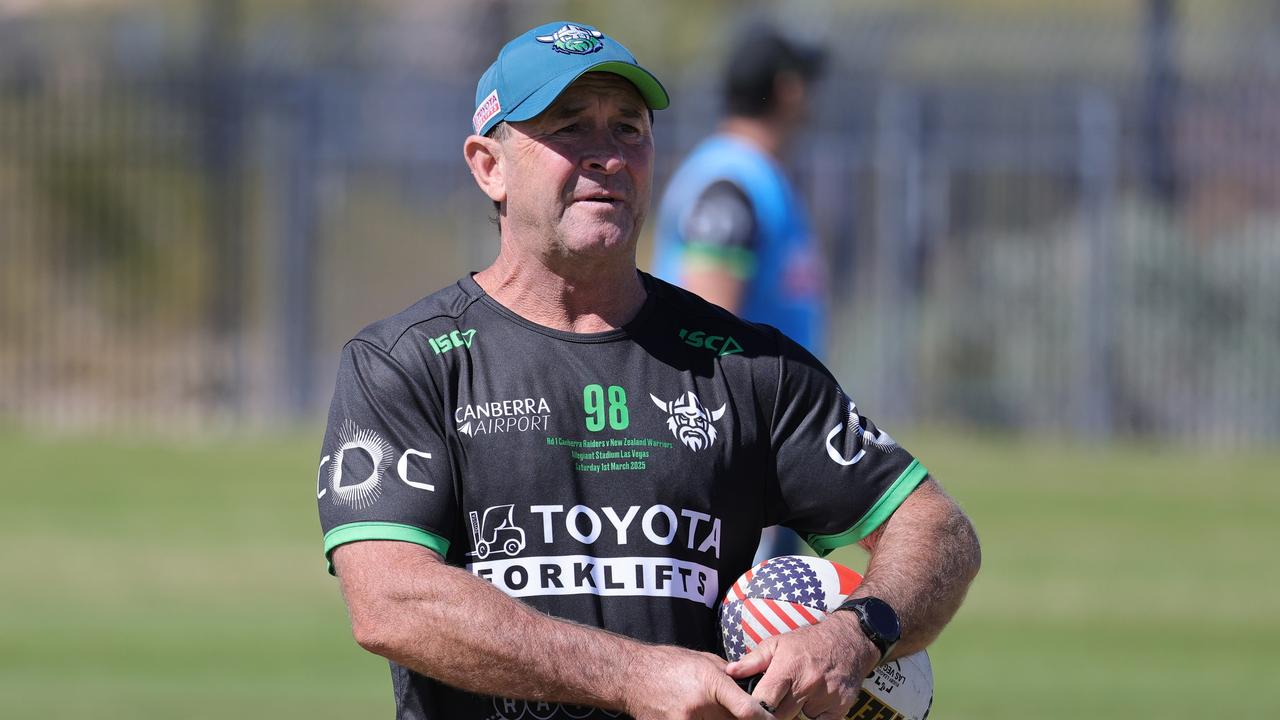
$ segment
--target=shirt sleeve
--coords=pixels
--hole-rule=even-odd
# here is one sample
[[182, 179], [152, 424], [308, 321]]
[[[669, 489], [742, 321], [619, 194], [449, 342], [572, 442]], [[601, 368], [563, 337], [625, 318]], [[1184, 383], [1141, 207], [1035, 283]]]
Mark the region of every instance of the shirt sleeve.
[[712, 266], [727, 270], [744, 280], [755, 271], [757, 244], [757, 224], [753, 205], [741, 188], [731, 181], [721, 180], [708, 186], [695, 201], [680, 225], [680, 232], [684, 243], [686, 264], [693, 266]]
[[456, 531], [456, 502], [438, 400], [424, 368], [417, 377], [386, 352], [367, 342], [353, 339], [343, 350], [316, 479], [316, 493], [327, 560], [339, 545], [362, 540], [394, 540], [420, 544], [446, 556]]
[[822, 364], [796, 343], [780, 335], [781, 345], [777, 407], [771, 434], [777, 482], [773, 522], [794, 528], [822, 556], [840, 547], [860, 541], [881, 525], [929, 474], [923, 465], [861, 411]]

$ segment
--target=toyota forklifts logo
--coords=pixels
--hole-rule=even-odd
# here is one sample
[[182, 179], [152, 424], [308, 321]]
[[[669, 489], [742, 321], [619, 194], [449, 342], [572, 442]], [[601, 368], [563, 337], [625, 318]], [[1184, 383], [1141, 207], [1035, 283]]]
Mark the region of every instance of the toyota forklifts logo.
[[525, 531], [514, 523], [513, 515], [514, 505], [508, 504], [486, 508], [482, 516], [476, 511], [470, 511], [469, 517], [474, 550], [466, 554], [483, 560], [496, 552], [512, 557], [517, 556], [526, 546]]

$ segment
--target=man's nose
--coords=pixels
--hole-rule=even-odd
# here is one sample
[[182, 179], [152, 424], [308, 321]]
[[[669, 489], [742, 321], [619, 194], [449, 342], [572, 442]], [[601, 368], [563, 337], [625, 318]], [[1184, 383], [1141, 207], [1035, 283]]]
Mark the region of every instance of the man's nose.
[[592, 134], [588, 147], [583, 151], [581, 165], [586, 170], [612, 175], [622, 170], [626, 164], [626, 160], [620, 145], [609, 131]]

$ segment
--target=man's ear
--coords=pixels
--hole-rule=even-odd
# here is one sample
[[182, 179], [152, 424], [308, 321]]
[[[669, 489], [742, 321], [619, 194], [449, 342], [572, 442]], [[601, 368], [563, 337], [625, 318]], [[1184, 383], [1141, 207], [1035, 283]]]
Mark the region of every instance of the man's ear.
[[495, 139], [478, 135], [470, 135], [464, 143], [464, 158], [477, 184], [486, 195], [497, 204], [505, 201], [507, 194], [501, 142]]

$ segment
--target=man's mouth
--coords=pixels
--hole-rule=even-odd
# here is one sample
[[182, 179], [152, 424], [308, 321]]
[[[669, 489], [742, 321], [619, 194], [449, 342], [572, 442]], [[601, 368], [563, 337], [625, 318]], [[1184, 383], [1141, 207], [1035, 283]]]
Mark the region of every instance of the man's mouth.
[[578, 199], [577, 202], [597, 203], [606, 204], [612, 206], [623, 204], [623, 199], [606, 194], [594, 194], [596, 195], [585, 196]]

